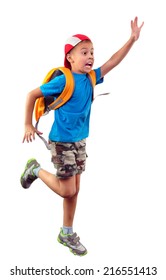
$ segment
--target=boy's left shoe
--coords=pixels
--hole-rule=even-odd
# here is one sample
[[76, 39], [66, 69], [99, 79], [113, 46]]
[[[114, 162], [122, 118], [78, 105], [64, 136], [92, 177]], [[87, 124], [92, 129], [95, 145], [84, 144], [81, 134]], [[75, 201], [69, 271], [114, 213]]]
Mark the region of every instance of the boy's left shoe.
[[31, 185], [38, 177], [34, 174], [33, 169], [34, 169], [40, 166], [40, 164], [36, 161], [37, 160], [33, 158], [29, 160], [28, 159], [27, 165], [26, 163], [25, 169], [21, 176], [20, 180], [22, 187], [26, 189], [30, 187]]
[[83, 256], [87, 254], [87, 249], [81, 244], [79, 240], [81, 239], [77, 236], [77, 234], [76, 233], [70, 234], [63, 234], [63, 231], [61, 227], [61, 230], [59, 234], [57, 239], [58, 241], [59, 242], [64, 245], [68, 247], [69, 247], [70, 250], [74, 255]]

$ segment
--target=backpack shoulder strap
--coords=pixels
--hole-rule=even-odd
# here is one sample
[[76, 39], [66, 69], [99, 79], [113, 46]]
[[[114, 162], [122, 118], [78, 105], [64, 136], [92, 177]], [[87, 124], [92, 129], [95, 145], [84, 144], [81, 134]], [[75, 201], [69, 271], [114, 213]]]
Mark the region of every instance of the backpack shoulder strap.
[[64, 74], [66, 78], [66, 82], [65, 87], [61, 94], [60, 94], [58, 98], [56, 98], [54, 102], [53, 102], [48, 106], [49, 110], [55, 110], [60, 107], [68, 101], [71, 97], [73, 93], [74, 89], [74, 79], [72, 74], [70, 70], [71, 69], [69, 69], [65, 67], [59, 67], [58, 70], [59, 70]]
[[94, 70], [92, 70], [88, 73], [88, 77], [92, 85], [93, 92], [92, 95], [92, 102], [94, 99], [94, 87], [96, 84], [96, 74]]
[[[57, 67], [59, 68], [54, 68], [49, 71], [45, 77], [42, 84], [44, 84], [50, 81], [50, 80], [56, 71], [60, 71], [64, 74], [66, 79], [66, 83], [64, 89], [56, 99], [49, 105], [48, 106], [47, 110], [49, 111], [51, 110], [55, 110], [61, 106], [68, 101], [71, 97], [74, 90], [74, 81], [73, 76], [70, 70], [71, 69], [69, 69], [65, 67]], [[36, 100], [34, 112], [36, 121], [38, 122], [41, 116], [44, 115], [45, 111], [45, 97], [41, 97]]]
[[94, 70], [92, 70], [87, 74], [89, 75], [93, 88], [96, 84], [96, 74]]

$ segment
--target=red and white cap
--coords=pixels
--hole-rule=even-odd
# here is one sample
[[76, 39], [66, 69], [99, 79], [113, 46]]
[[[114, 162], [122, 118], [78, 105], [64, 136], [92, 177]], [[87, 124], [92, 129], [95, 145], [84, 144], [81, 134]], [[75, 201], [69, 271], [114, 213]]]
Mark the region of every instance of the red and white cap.
[[70, 69], [71, 69], [71, 68], [70, 64], [66, 58], [67, 53], [69, 53], [76, 45], [82, 41], [87, 40], [91, 41], [90, 38], [85, 35], [81, 34], [77, 34], [75, 35], [74, 35], [68, 38], [65, 45], [64, 51], [65, 53], [64, 66]]

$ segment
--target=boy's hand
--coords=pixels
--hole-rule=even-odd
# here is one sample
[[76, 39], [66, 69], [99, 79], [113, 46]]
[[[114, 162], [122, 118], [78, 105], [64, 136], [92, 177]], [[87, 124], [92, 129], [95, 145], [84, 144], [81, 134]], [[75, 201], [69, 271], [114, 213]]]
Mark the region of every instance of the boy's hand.
[[25, 131], [22, 143], [24, 143], [26, 140], [29, 144], [29, 142], [32, 142], [32, 140], [35, 140], [35, 133], [40, 134], [41, 134], [43, 133], [39, 131], [32, 125], [26, 125], [25, 127]]
[[143, 21], [141, 25], [140, 26], [139, 28], [138, 26], [138, 17], [135, 17], [134, 22], [132, 19], [131, 24], [131, 37], [134, 38], [134, 41], [138, 40], [140, 33], [142, 26], [143, 28], [144, 23]]

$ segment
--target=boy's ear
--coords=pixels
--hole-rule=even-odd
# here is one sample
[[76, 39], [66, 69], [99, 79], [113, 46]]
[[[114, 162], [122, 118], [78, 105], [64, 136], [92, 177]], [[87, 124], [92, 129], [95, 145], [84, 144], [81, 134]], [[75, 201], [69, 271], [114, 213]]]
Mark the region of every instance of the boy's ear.
[[72, 61], [73, 61], [71, 57], [71, 54], [69, 52], [66, 56], [66, 58], [70, 64]]

